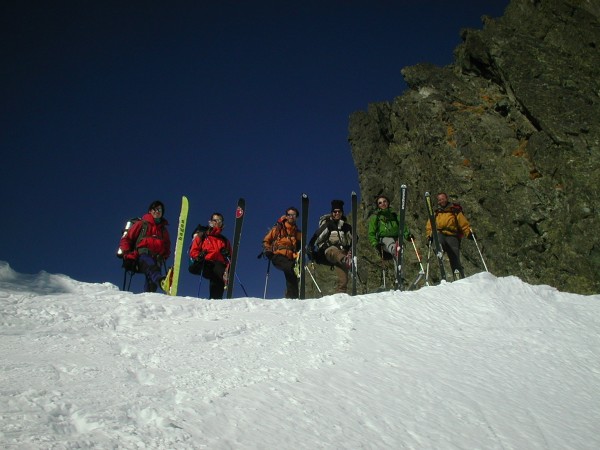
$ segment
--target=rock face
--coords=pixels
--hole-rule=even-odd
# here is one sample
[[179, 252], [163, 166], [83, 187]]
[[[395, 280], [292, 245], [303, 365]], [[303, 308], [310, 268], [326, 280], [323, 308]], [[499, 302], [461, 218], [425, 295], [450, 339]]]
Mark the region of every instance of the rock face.
[[[463, 43], [455, 49], [455, 62], [446, 68], [424, 64], [405, 68], [401, 71], [410, 89], [391, 102], [370, 104], [367, 111], [352, 113], [349, 126], [349, 138], [361, 188], [359, 243], [362, 282], [358, 292], [374, 292], [382, 283], [382, 259], [367, 243], [366, 220], [375, 208], [373, 200], [378, 193], [386, 193], [397, 211], [399, 203], [399, 186], [404, 183], [409, 187], [407, 222], [417, 240], [417, 247], [426, 261], [425, 223], [427, 219], [423, 193], [447, 192], [453, 201], [460, 202], [476, 234], [489, 270], [497, 276], [515, 275], [532, 284], [547, 284], [564, 291], [589, 294], [600, 292], [600, 217], [595, 191], [600, 185], [600, 2], [585, 0], [513, 0], [500, 19], [483, 18], [483, 30], [462, 30]], [[484, 270], [474, 242], [464, 240], [462, 257], [467, 275]], [[408, 279], [415, 277], [419, 267], [413, 246], [408, 242], [406, 257]], [[429, 270], [434, 279], [439, 275], [433, 256]], [[390, 287], [391, 267], [388, 262], [386, 285]]]

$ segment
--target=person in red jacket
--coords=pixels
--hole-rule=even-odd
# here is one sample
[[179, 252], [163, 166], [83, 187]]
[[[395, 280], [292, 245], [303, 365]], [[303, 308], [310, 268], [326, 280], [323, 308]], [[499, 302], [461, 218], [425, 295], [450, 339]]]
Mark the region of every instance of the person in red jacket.
[[224, 219], [221, 213], [216, 212], [212, 214], [207, 227], [199, 225], [194, 232], [193, 239], [189, 252], [190, 259], [189, 272], [196, 275], [200, 275], [204, 278], [210, 280], [209, 289], [209, 299], [222, 299], [224, 291], [231, 252], [231, 245], [228, 239], [221, 234], [224, 227]]
[[143, 215], [142, 219], [134, 223], [121, 239], [119, 247], [122, 253], [125, 267], [131, 267], [146, 275], [146, 279], [144, 287], [145, 292], [156, 292], [157, 288], [165, 278], [161, 270], [162, 263], [167, 260], [171, 252], [171, 242], [167, 228], [168, 222], [164, 217], [165, 208], [163, 203], [157, 200], [151, 203], [147, 213]]

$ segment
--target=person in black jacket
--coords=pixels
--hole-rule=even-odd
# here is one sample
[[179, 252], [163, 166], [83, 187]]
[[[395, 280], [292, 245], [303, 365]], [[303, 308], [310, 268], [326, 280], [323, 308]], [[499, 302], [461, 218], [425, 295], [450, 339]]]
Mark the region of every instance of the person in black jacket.
[[343, 208], [344, 202], [341, 200], [332, 200], [332, 204], [331, 213], [321, 217], [319, 223], [319, 227], [310, 240], [308, 247], [308, 254], [309, 258], [319, 264], [325, 264], [334, 267], [337, 275], [337, 280], [336, 293], [347, 293], [348, 277], [349, 268], [351, 267], [351, 256], [350, 252], [352, 241], [352, 228], [344, 214]]

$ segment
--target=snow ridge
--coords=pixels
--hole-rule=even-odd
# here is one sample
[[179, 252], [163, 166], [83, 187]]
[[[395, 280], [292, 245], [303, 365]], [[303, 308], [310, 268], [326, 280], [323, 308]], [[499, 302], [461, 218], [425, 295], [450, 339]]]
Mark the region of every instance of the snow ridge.
[[60, 274], [17, 275], [7, 263], [0, 262], [0, 375], [0, 444], [5, 448], [301, 448], [599, 448], [597, 425], [600, 421], [600, 296], [567, 295], [547, 286], [531, 286], [514, 277], [497, 278], [487, 272], [456, 282], [409, 292], [389, 292], [353, 297], [341, 294], [305, 301], [244, 298], [224, 301], [121, 292], [111, 283], [82, 283]]

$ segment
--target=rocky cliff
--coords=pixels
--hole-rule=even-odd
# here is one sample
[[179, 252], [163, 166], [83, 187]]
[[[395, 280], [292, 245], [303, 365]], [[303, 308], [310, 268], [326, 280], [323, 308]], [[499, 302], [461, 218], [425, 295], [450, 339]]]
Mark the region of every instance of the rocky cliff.
[[[426, 256], [424, 228], [427, 219], [423, 193], [446, 191], [453, 200], [461, 203], [477, 235], [489, 270], [497, 276], [515, 275], [530, 283], [552, 285], [563, 291], [582, 293], [600, 293], [600, 254], [599, 213], [595, 191], [600, 184], [600, 3], [595, 0], [513, 0], [501, 18], [484, 17], [482, 30], [467, 29], [461, 32], [463, 42], [455, 50], [454, 63], [444, 68], [425, 64], [404, 68], [401, 73], [410, 88], [391, 102], [370, 104], [368, 109], [350, 115], [349, 140], [361, 187], [360, 227], [361, 280], [359, 292], [374, 292], [382, 283], [381, 259], [367, 243], [365, 221], [374, 209], [373, 198], [380, 193], [388, 194], [397, 210], [400, 184], [406, 183], [409, 188], [407, 223], [417, 238], [418, 250]], [[463, 241], [463, 261], [467, 275], [482, 271], [483, 265], [473, 241]], [[415, 277], [419, 266], [411, 244], [406, 250], [408, 278]], [[437, 266], [430, 269], [434, 278], [438, 276]]]

